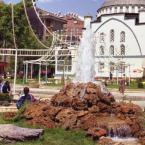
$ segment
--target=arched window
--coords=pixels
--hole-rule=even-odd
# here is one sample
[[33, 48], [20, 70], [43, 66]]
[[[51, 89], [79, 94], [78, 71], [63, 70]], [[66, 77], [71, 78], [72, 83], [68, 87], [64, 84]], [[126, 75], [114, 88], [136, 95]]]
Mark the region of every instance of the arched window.
[[110, 42], [114, 42], [114, 30], [112, 28], [110, 31]]
[[100, 55], [104, 55], [105, 51], [104, 53], [104, 46], [100, 46]]
[[110, 9], [110, 13], [112, 13], [112, 6]]
[[135, 6], [132, 6], [132, 13], [135, 13]]
[[127, 5], [126, 9], [126, 13], [129, 13], [129, 7]]
[[120, 7], [120, 11], [122, 14], [123, 10], [123, 6]]
[[104, 42], [105, 40], [105, 34], [102, 32], [100, 35], [100, 43]]
[[112, 44], [110, 47], [110, 55], [114, 55], [114, 46]]
[[120, 49], [120, 53], [121, 55], [125, 55], [125, 45], [122, 44]]
[[120, 34], [120, 42], [125, 42], [125, 32], [123, 30]]
[[115, 7], [114, 12], [117, 13], [117, 7]]
[[67, 36], [67, 40], [70, 40], [71, 39], [70, 36]]

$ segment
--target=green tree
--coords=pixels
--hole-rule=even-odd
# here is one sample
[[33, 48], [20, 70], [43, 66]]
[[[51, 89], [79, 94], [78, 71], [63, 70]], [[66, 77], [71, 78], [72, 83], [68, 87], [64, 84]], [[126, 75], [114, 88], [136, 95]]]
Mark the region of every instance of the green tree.
[[[17, 3], [19, 4], [14, 5], [14, 13], [15, 29], [16, 43], [19, 50], [21, 48], [37, 49], [43, 48], [37, 41], [30, 29], [25, 15], [24, 8], [22, 3]], [[12, 27], [11, 7], [11, 5], [9, 5], [1, 3], [0, 6], [0, 47], [5, 47], [13, 48], [14, 46], [13, 42]], [[48, 44], [49, 47], [51, 44], [51, 37], [50, 39], [42, 43]], [[31, 4], [29, 1], [27, 4], [27, 8], [31, 8]]]
[[[21, 2], [19, 3], [14, 5], [14, 16], [15, 28], [15, 32], [16, 42], [18, 49], [26, 49], [24, 48], [31, 49], [38, 49], [45, 48], [37, 42], [37, 41], [30, 29], [26, 18], [24, 8], [22, 3]], [[0, 48], [14, 48], [13, 36], [12, 27], [12, 17], [11, 4], [8, 4], [0, 3]], [[10, 66], [9, 71], [12, 67], [13, 69], [14, 63], [13, 57], [10, 57]], [[52, 38], [50, 38], [46, 41], [42, 43], [46, 44], [48, 46], [52, 45], [51, 44]], [[32, 7], [31, 1], [26, 1], [27, 9]], [[21, 58], [18, 59], [19, 62], [17, 63], [22, 65], [23, 63], [24, 58], [19, 59]], [[25, 58], [26, 59], [33, 59], [31, 58]]]

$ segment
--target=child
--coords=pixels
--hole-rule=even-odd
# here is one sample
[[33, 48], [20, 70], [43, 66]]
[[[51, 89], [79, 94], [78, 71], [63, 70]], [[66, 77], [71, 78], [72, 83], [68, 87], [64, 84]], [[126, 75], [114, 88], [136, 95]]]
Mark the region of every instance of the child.
[[29, 92], [29, 88], [27, 87], [26, 86], [23, 90], [24, 93], [21, 97], [20, 95], [20, 99], [17, 101], [16, 105], [17, 109], [20, 109], [23, 105], [25, 102], [25, 101], [34, 102], [36, 100], [33, 95], [32, 96]]

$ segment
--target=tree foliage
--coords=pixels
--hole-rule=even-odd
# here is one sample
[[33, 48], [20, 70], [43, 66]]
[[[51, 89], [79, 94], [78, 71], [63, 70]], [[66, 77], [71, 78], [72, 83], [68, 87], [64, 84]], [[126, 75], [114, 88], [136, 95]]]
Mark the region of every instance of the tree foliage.
[[[14, 13], [15, 29], [16, 43], [18, 48], [21, 49], [19, 48], [38, 49], [43, 48], [37, 41], [30, 29], [28, 25], [28, 23], [25, 15], [24, 8], [22, 3], [17, 3], [19, 4], [14, 5]], [[0, 3], [0, 47], [7, 48], [14, 48], [13, 38], [12, 27], [12, 19], [11, 14], [12, 16], [11, 8], [11, 4], [8, 5], [3, 3]], [[31, 5], [30, 3], [27, 3], [27, 8], [32, 6]]]

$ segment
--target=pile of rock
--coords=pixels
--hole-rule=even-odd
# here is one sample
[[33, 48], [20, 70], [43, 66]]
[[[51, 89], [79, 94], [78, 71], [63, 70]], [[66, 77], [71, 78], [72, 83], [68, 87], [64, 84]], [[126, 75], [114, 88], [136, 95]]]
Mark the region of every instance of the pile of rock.
[[109, 93], [105, 93], [101, 92], [101, 87], [93, 83], [81, 84], [73, 84], [73, 83], [64, 87], [59, 93], [52, 97], [51, 102], [37, 102], [28, 106], [24, 114], [27, 119], [29, 124], [38, 124], [50, 128], [58, 127], [62, 127], [66, 129], [82, 129], [88, 133], [86, 134], [92, 136], [92, 138], [97, 139], [102, 136], [106, 136], [108, 135], [113, 136], [117, 135], [123, 137], [130, 135], [143, 138], [145, 135], [140, 133], [143, 133], [143, 125], [144, 119], [142, 113], [142, 111], [140, 107], [131, 103], [116, 103], [114, 97]]

